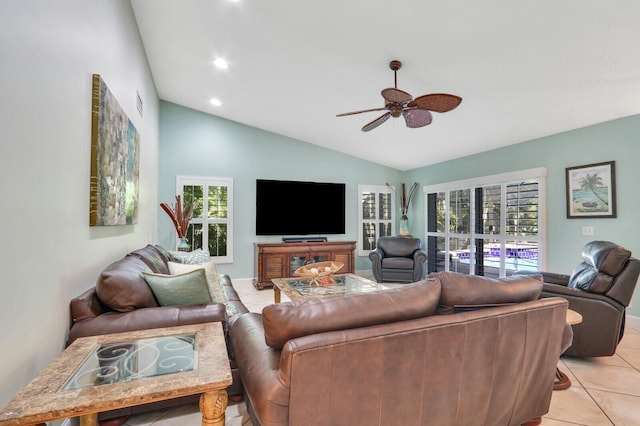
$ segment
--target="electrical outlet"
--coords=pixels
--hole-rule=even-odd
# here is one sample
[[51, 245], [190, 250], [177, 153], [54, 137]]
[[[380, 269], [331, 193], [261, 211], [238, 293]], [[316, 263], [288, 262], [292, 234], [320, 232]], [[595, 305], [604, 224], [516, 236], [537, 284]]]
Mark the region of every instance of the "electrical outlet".
[[583, 226], [582, 229], [582, 235], [589, 236], [593, 236], [594, 234], [594, 230], [593, 226]]

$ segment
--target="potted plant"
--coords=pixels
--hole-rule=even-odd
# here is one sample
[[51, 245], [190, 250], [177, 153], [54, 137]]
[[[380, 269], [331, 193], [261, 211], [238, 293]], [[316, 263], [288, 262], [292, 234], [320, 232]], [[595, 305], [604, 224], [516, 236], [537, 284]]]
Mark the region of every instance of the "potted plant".
[[183, 208], [180, 195], [176, 195], [176, 202], [174, 206], [170, 206], [166, 203], [161, 203], [160, 206], [169, 216], [174, 226], [180, 241], [177, 247], [178, 251], [189, 251], [189, 246], [186, 239], [186, 235], [188, 227], [193, 215], [194, 209], [193, 203], [188, 210], [184, 209]]
[[[407, 195], [406, 187], [405, 183], [401, 183], [401, 187], [400, 210], [401, 212], [399, 236], [409, 237], [408, 218], [408, 212], [411, 200], [418, 186], [416, 181], [409, 190], [409, 194]], [[387, 184], [392, 190], [395, 194], [395, 188], [387, 183]]]

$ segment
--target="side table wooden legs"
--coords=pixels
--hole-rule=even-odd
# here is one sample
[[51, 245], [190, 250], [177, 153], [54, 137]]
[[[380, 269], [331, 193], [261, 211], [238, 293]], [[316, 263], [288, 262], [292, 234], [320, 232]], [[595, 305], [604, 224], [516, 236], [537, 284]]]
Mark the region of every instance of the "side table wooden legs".
[[221, 390], [216, 390], [203, 393], [200, 398], [200, 409], [202, 416], [202, 426], [225, 426], [225, 413], [228, 403], [228, 395], [225, 389]]
[[278, 304], [279, 303], [281, 302], [281, 292], [280, 288], [274, 285], [273, 289], [274, 293], [274, 303]]
[[558, 368], [556, 370], [556, 376], [555, 381], [553, 386], [553, 390], [563, 390], [567, 389], [571, 386], [571, 382], [568, 376], [564, 373]]

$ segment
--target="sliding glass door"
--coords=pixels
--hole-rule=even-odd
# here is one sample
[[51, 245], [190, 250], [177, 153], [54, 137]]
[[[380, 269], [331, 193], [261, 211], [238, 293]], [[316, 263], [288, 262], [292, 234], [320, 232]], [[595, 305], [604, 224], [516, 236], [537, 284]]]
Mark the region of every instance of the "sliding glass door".
[[517, 174], [501, 175], [434, 186], [425, 188], [427, 229], [426, 236], [428, 256], [427, 272], [449, 271], [493, 277], [508, 276], [519, 270], [542, 270], [546, 264], [544, 256], [544, 169], [535, 169]]

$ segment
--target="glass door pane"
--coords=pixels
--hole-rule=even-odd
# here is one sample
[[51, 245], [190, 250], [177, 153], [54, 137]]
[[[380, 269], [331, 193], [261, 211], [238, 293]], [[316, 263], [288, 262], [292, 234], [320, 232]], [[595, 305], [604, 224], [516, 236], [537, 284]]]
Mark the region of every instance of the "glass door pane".
[[471, 232], [470, 211], [471, 204], [470, 193], [470, 189], [465, 189], [459, 190], [450, 191], [449, 196], [450, 197], [449, 202], [450, 232], [456, 234], [468, 234]]
[[371, 222], [362, 224], [363, 228], [363, 250], [374, 250], [376, 241], [376, 224]]
[[530, 271], [534, 271], [538, 270], [538, 242], [518, 241], [507, 241], [505, 248], [505, 261], [506, 275], [508, 276], [519, 270]]
[[470, 238], [449, 238], [449, 257], [450, 261], [449, 270], [455, 272], [469, 274], [472, 261], [470, 246]]

